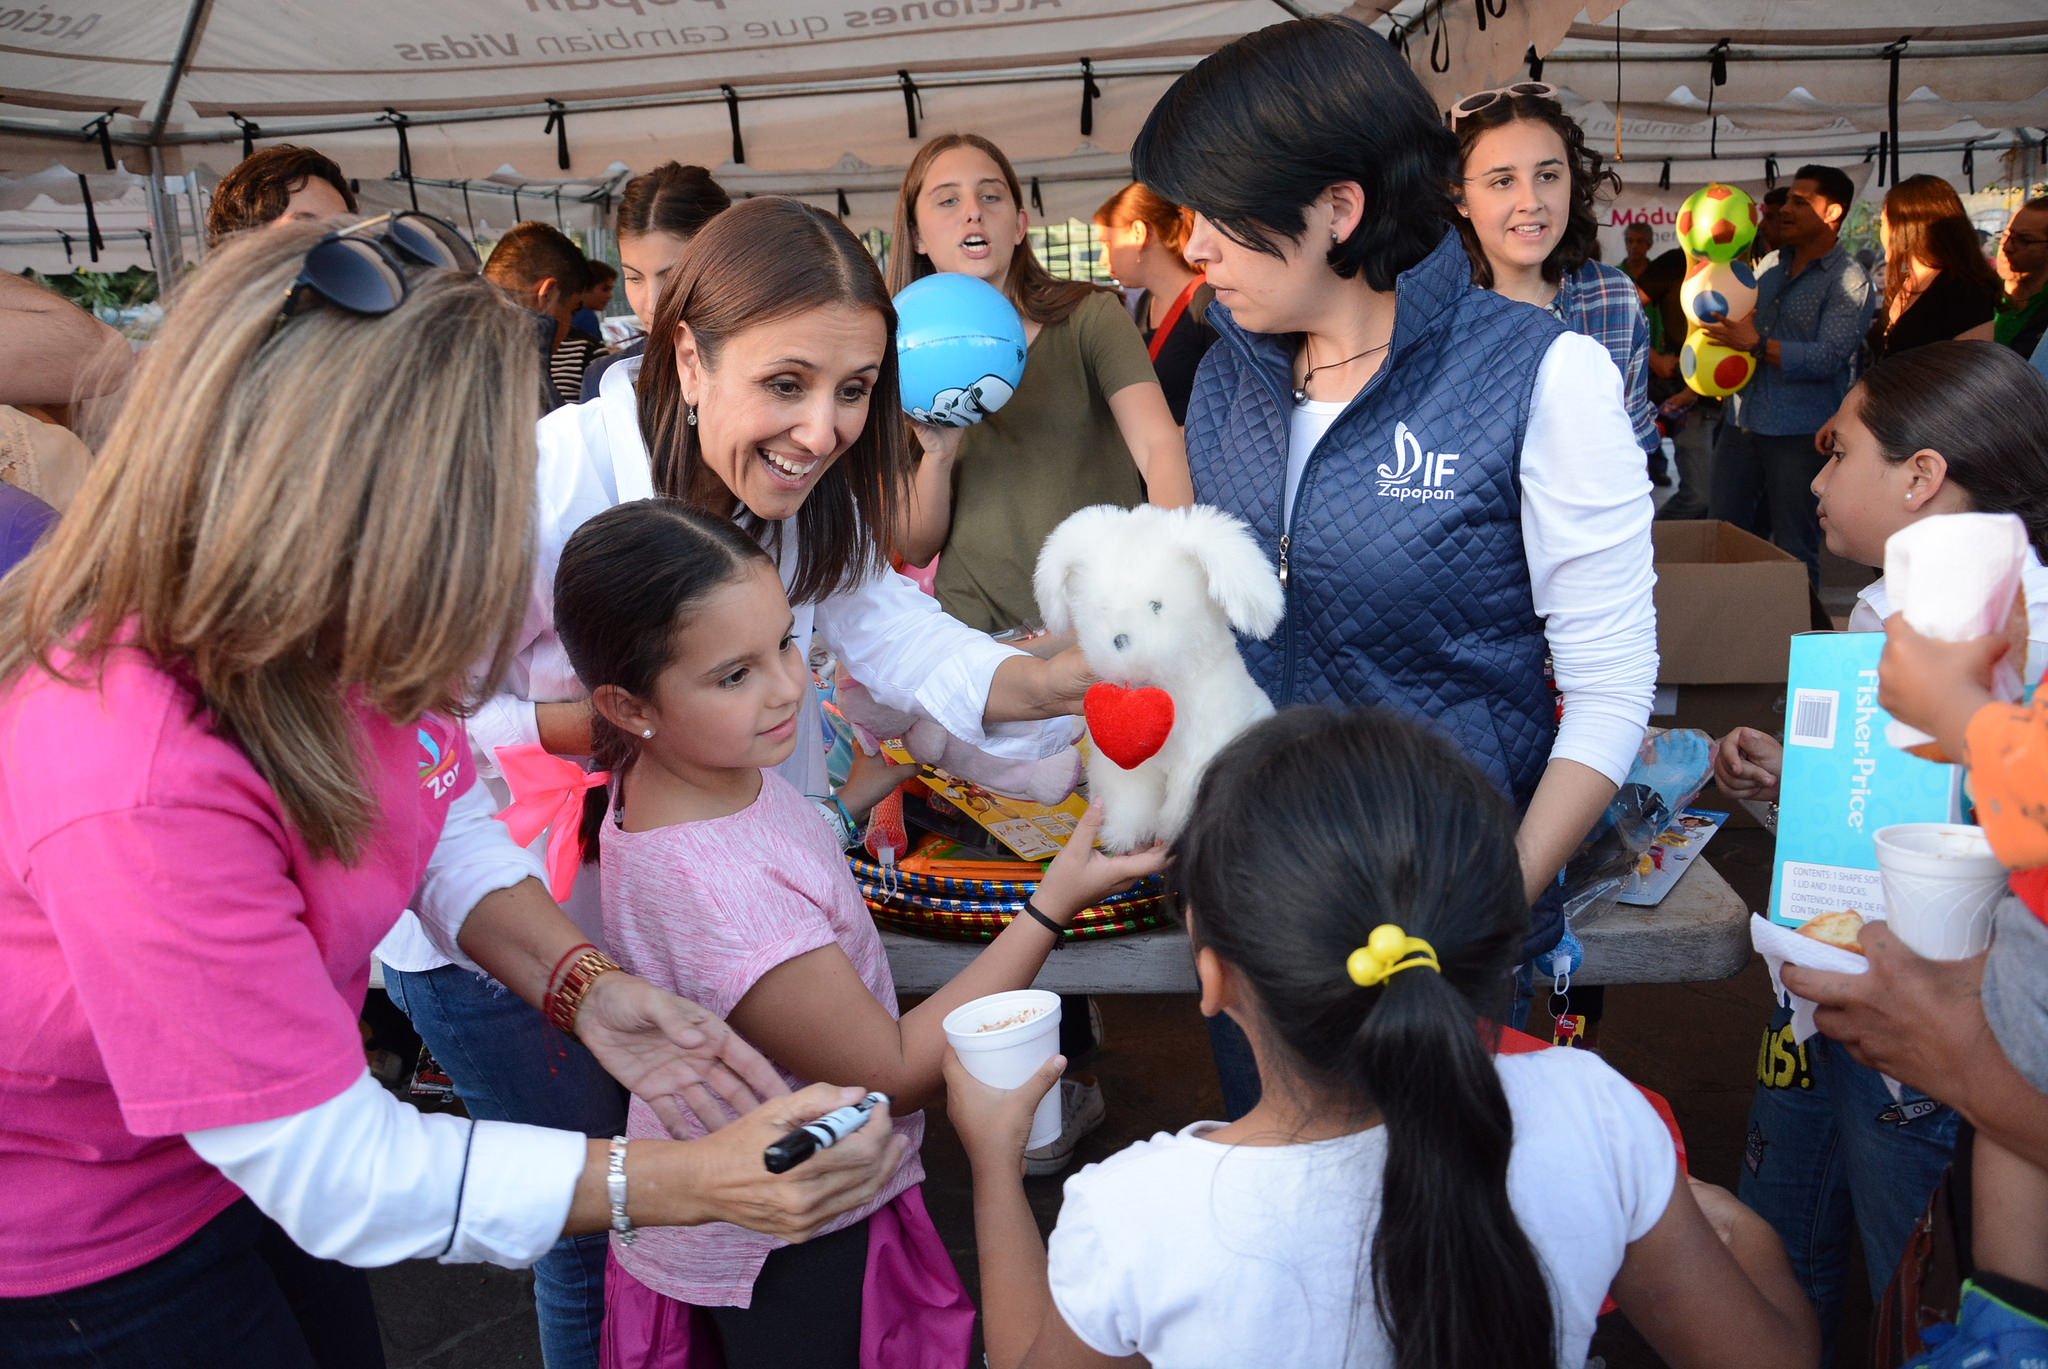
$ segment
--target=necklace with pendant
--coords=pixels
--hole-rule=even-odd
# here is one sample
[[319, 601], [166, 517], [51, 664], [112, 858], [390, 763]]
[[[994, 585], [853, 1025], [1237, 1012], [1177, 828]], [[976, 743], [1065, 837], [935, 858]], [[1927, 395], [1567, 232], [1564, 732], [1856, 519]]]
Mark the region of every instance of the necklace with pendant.
[[1309, 366], [1304, 375], [1301, 384], [1292, 391], [1293, 402], [1298, 406], [1308, 401], [1308, 387], [1314, 376], [1318, 371], [1337, 368], [1384, 350], [1390, 346], [1391, 340], [1385, 342], [1338, 361]]

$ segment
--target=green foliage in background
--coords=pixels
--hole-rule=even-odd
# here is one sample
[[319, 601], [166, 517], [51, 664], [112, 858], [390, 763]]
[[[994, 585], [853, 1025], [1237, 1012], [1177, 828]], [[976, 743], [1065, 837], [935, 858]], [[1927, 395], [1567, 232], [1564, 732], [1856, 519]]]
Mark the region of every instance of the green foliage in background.
[[103, 272], [80, 270], [67, 274], [47, 276], [32, 272], [27, 274], [74, 304], [97, 314], [120, 311], [156, 301], [158, 297], [156, 273], [138, 266], [118, 272]]

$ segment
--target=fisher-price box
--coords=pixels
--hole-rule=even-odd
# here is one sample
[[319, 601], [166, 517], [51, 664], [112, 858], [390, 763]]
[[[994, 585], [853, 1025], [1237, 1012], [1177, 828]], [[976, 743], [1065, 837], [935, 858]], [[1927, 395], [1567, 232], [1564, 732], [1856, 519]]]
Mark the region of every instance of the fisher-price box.
[[1889, 715], [1878, 705], [1878, 661], [1886, 639], [1882, 633], [1808, 633], [1791, 637], [1777, 842], [1769, 911], [1771, 921], [1796, 927], [1822, 912], [1853, 910], [1867, 918], [1883, 915], [1884, 902], [1873, 840], [1878, 829], [1900, 822], [1963, 822], [1961, 768], [1927, 761], [1891, 747], [1884, 737]]

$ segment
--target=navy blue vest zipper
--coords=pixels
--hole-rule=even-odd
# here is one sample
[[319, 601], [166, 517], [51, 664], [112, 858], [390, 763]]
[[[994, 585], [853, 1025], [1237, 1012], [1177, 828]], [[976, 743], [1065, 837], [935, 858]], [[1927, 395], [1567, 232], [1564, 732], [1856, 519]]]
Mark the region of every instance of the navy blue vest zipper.
[[[1280, 532], [1278, 540], [1278, 573], [1285, 598], [1284, 630], [1279, 708], [1294, 702], [1296, 661], [1295, 602], [1289, 559], [1292, 523], [1304, 507], [1313, 488], [1313, 478], [1321, 454], [1338, 428], [1355, 413], [1359, 405], [1379, 387], [1396, 360], [1391, 348], [1379, 367], [1326, 428], [1305, 461], [1299, 486], [1295, 492], [1291, 517], [1286, 510], [1286, 468], [1282, 467]], [[1283, 408], [1281, 451], [1285, 452], [1291, 440], [1292, 393], [1287, 396], [1288, 407]]]

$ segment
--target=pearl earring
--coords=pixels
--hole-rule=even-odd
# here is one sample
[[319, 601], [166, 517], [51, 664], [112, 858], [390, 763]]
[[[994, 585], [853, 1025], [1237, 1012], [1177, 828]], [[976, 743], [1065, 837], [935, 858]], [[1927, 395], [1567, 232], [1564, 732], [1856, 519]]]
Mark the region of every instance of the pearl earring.
[[686, 423], [690, 426], [696, 426], [698, 423], [698, 413], [695, 405], [690, 405], [686, 417]]
[[644, 739], [650, 739], [654, 735], [652, 729], [644, 729], [641, 735], [642, 735]]

